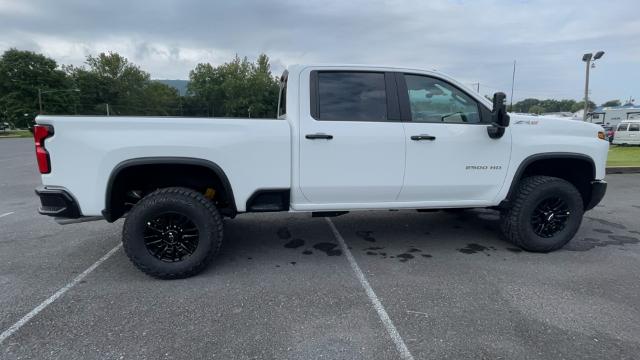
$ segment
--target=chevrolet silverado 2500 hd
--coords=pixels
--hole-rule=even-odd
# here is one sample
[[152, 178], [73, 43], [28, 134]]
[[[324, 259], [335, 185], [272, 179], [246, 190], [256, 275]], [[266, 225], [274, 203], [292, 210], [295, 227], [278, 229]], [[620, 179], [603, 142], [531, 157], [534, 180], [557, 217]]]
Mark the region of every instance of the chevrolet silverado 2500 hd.
[[34, 133], [38, 163], [44, 185], [35, 190], [41, 200], [40, 213], [63, 219], [84, 219], [99, 216], [112, 223], [126, 214], [123, 229], [123, 247], [134, 264], [147, 274], [161, 278], [188, 277], [201, 271], [219, 250], [223, 236], [223, 218], [249, 212], [310, 212], [324, 217], [357, 210], [400, 209], [492, 208], [500, 211], [502, 232], [508, 240], [528, 251], [547, 252], [560, 248], [576, 234], [584, 213], [598, 204], [606, 192], [605, 163], [609, 145], [600, 126], [579, 121], [506, 114], [503, 93], [497, 93], [491, 102], [441, 73], [412, 69], [366, 66], [296, 66], [290, 67], [281, 77], [278, 119], [251, 119], [142, 117], [38, 116]]

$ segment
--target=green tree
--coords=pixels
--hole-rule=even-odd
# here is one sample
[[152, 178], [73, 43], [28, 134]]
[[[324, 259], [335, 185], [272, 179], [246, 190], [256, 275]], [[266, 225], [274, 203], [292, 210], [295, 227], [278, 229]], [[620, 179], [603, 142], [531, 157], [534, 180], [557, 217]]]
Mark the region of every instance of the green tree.
[[600, 106], [604, 107], [618, 107], [622, 105], [621, 101], [619, 100], [611, 100], [607, 101]]
[[534, 105], [530, 107], [527, 112], [530, 113], [536, 114], [540, 114], [546, 112], [544, 107], [540, 105]]
[[60, 91], [74, 88], [72, 83], [54, 60], [33, 52], [14, 49], [8, 49], [0, 58], [0, 121], [12, 123], [15, 127], [27, 127], [32, 122], [35, 115], [39, 112], [38, 95], [39, 90], [45, 92], [42, 96], [43, 112], [53, 114], [72, 113], [77, 100], [77, 93]]
[[[584, 109], [585, 105], [584, 106], [584, 101], [579, 101], [581, 102], [578, 102], [573, 106], [571, 111], [574, 112], [576, 112]], [[588, 111], [592, 111], [596, 108], [596, 104], [594, 102], [590, 101], [589, 100], [588, 107]]]
[[151, 81], [144, 87], [143, 94], [143, 107], [145, 115], [166, 116], [174, 116], [183, 115], [180, 110], [180, 98], [178, 90], [165, 84], [153, 81]]
[[514, 104], [513, 107], [514, 112], [516, 112], [525, 113], [529, 111], [529, 108], [535, 105], [539, 105], [540, 101], [541, 100], [529, 98], [520, 101]]
[[275, 117], [276, 113], [278, 90], [278, 82], [271, 72], [269, 59], [265, 54], [261, 54], [255, 63], [249, 62], [247, 58], [241, 58], [237, 56], [230, 62], [214, 67], [209, 63], [199, 64], [191, 71], [189, 76], [188, 95], [194, 97], [189, 104], [193, 108], [190, 112], [200, 114], [204, 112], [208, 115], [213, 116], [240, 117]]
[[67, 72], [80, 90], [80, 100], [83, 114], [104, 114], [108, 103], [111, 113], [119, 115], [144, 115], [144, 109], [142, 109], [145, 86], [150, 82], [150, 75], [131, 63], [124, 57], [116, 53], [111, 52], [107, 54], [101, 53], [97, 56], [88, 56], [85, 63], [88, 67], [76, 67], [70, 66], [65, 68]]

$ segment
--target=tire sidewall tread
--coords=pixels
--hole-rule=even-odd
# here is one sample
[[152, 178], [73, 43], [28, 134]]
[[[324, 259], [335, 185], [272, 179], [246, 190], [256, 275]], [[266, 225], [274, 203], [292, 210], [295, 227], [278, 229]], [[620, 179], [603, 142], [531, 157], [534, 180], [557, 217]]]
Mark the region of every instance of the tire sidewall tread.
[[[580, 226], [584, 211], [584, 207], [582, 197], [578, 190], [570, 183], [563, 179], [547, 176], [531, 176], [523, 179], [518, 186], [510, 208], [501, 213], [501, 230], [507, 240], [528, 251], [537, 252], [549, 252], [562, 247], [573, 238]], [[530, 223], [531, 214], [536, 206], [549, 194], [553, 194], [562, 197], [568, 204], [571, 214], [564, 229], [550, 238], [543, 238], [534, 233]]]
[[[223, 236], [223, 224], [221, 216], [213, 203], [198, 192], [187, 188], [177, 187], [158, 189], [146, 196], [136, 204], [126, 217], [122, 238], [124, 251], [136, 267], [150, 276], [162, 279], [176, 279], [190, 277], [202, 271], [212, 260], [221, 248]], [[142, 235], [146, 219], [156, 213], [172, 209], [179, 209], [188, 214], [190, 218], [198, 228], [199, 234], [199, 242], [196, 251], [188, 258], [182, 261], [174, 263], [166, 263], [152, 256], [146, 248]]]

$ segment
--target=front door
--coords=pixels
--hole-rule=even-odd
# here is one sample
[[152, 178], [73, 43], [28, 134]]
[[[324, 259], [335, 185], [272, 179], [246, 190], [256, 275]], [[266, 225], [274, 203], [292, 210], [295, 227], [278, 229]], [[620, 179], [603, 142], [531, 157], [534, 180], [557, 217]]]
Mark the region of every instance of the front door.
[[445, 80], [429, 76], [410, 74], [403, 74], [398, 77], [400, 101], [410, 114], [410, 121], [405, 122], [405, 140], [407, 149], [404, 185], [398, 200], [428, 202], [436, 206], [440, 204], [464, 206], [485, 205], [492, 201], [501, 189], [506, 175], [511, 149], [511, 135], [508, 128], [504, 136], [498, 139], [491, 139], [487, 133], [487, 126], [490, 122], [490, 113], [488, 108], [461, 89]]
[[395, 201], [402, 187], [405, 159], [405, 146], [403, 125], [400, 121], [398, 103], [396, 95], [394, 74], [381, 72], [337, 71], [313, 71], [310, 76], [311, 107], [300, 111], [300, 142], [299, 175], [301, 192], [311, 204], [362, 204]]

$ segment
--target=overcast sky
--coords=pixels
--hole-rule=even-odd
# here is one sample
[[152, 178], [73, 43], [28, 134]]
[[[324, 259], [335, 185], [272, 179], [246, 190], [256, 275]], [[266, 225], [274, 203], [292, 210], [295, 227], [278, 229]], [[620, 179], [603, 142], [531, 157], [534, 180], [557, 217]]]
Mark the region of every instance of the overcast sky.
[[482, 93], [490, 94], [498, 90], [510, 92], [513, 59], [517, 61], [514, 99], [518, 100], [526, 97], [579, 99], [583, 97], [585, 67], [581, 59], [583, 53], [601, 50], [607, 52], [592, 71], [591, 96], [598, 104], [606, 100], [640, 97], [640, 21], [638, 0], [595, 1], [577, 0], [448, 1], [444, 0], [398, 1], [323, 0], [319, 1], [201, 0], [100, 0], [0, 0], [0, 52], [13, 47], [41, 52], [63, 64], [81, 65], [86, 55], [109, 51], [119, 52], [149, 72], [155, 79], [187, 79], [189, 70], [201, 61], [217, 64], [230, 60], [235, 53], [253, 59], [262, 51], [272, 58], [274, 72], [279, 73], [289, 64], [328, 62], [395, 65], [441, 70], [468, 84], [480, 82]]

